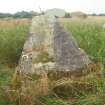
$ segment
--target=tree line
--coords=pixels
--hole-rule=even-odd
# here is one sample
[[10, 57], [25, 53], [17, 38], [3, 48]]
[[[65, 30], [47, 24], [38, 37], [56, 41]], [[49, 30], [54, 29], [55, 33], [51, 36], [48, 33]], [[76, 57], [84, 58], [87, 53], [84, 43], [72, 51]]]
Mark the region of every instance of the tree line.
[[15, 13], [14, 14], [8, 13], [0, 13], [0, 18], [32, 18], [32, 16], [37, 16], [39, 14], [37, 12], [31, 11], [29, 12], [23, 11]]
[[[44, 12], [42, 13], [40, 13], [32, 11], [29, 12], [23, 11], [15, 13], [14, 14], [8, 13], [0, 13], [0, 18], [32, 18], [33, 16], [37, 16], [41, 14], [44, 14]], [[67, 18], [71, 17], [70, 14], [71, 13], [65, 13], [65, 16], [63, 17]]]

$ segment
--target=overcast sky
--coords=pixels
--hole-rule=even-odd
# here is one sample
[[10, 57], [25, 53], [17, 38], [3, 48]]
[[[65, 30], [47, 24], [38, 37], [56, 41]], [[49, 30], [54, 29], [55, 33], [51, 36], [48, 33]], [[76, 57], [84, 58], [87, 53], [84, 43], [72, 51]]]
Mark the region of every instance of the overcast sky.
[[88, 13], [105, 13], [105, 0], [0, 0], [0, 12], [2, 12], [7, 13], [7, 12], [11, 13], [15, 13], [15, 12], [24, 10], [25, 11], [29, 11], [33, 10], [35, 11], [39, 11], [39, 7], [43, 10], [54, 8], [59, 8], [64, 9], [68, 12], [77, 11], [82, 11]]

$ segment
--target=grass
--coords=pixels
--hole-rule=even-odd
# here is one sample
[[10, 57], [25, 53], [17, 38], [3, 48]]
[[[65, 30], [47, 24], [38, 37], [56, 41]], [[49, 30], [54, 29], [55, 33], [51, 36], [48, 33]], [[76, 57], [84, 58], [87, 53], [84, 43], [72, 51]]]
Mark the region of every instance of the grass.
[[70, 20], [65, 22], [65, 26], [69, 32], [73, 33], [72, 34], [75, 38], [78, 43], [79, 47], [84, 49], [86, 51], [90, 58], [96, 61], [100, 62], [105, 63], [105, 28], [102, 28], [103, 23], [104, 25], [105, 20], [103, 21], [100, 20], [96, 21], [93, 19], [93, 21], [88, 19], [82, 20], [77, 20], [73, 19], [75, 20]]
[[0, 86], [4, 85], [2, 86], [7, 85], [9, 85], [12, 77], [12, 75], [14, 72], [14, 68], [9, 68], [3, 65], [0, 65]]
[[21, 20], [0, 20], [0, 105], [15, 105], [15, 103], [10, 102], [8, 99], [8, 95], [5, 90], [4, 88], [8, 88], [6, 87], [10, 86], [11, 81], [13, 74], [15, 70], [15, 67], [18, 62], [22, 49], [23, 45], [27, 35], [28, 35], [29, 25], [29, 21], [28, 21], [25, 19]]
[[[22, 48], [29, 30], [29, 24], [30, 22], [26, 20], [9, 20], [11, 21], [5, 20], [7, 21], [4, 20], [0, 21], [0, 105], [19, 105], [18, 102], [13, 102], [8, 99], [12, 95], [18, 98], [16, 91], [15, 93], [14, 93], [6, 91], [4, 90], [8, 90], [8, 86], [10, 86], [12, 76], [15, 70], [16, 69], [14, 69], [16, 65], [22, 50]], [[54, 91], [52, 89], [50, 94], [49, 92], [49, 96], [42, 96], [39, 100], [37, 105], [104, 105], [105, 103], [105, 74], [104, 67], [103, 65], [102, 71], [98, 71], [90, 74], [84, 77], [82, 77], [76, 80], [68, 80], [64, 81], [61, 79], [60, 85], [63, 81], [63, 83], [61, 87], [58, 83], [57, 86], [59, 87], [54, 87], [60, 95], [64, 95], [63, 96], [63, 99], [62, 96], [57, 96], [57, 92], [56, 94], [55, 92], [53, 96], [51, 96]], [[79, 19], [75, 19], [61, 20], [63, 21], [66, 28], [70, 33], [71, 31], [73, 36], [74, 36], [78, 43], [79, 47], [83, 48], [86, 51], [90, 58], [99, 63], [104, 64], [105, 64], [105, 29], [101, 26], [105, 23], [105, 19], [95, 19], [91, 18], [83, 20]], [[32, 103], [32, 98], [34, 101], [35, 95], [36, 95], [38, 91], [43, 91], [39, 88], [41, 87], [36, 87], [35, 81], [34, 77], [31, 82], [27, 81], [28, 83], [24, 85], [23, 93], [22, 94], [25, 101], [24, 101], [22, 105], [26, 105], [28, 104], [24, 102], [29, 102], [29, 104], [27, 105], [33, 105], [36, 103]], [[41, 55], [40, 59], [45, 57], [48, 55], [46, 54], [43, 56]], [[45, 85], [44, 80], [44, 78], [42, 82], [44, 86]], [[47, 91], [47, 88], [44, 90]], [[47, 80], [46, 83], [48, 82]], [[66, 93], [67, 93], [69, 94], [65, 94]]]
[[[7, 25], [6, 27], [6, 23], [4, 20], [1, 24], [0, 29], [0, 64], [7, 64], [9, 66], [16, 65], [17, 61], [18, 62], [20, 54], [21, 54], [22, 48], [27, 35], [28, 35], [28, 30], [29, 26], [26, 22], [26, 24], [20, 23], [16, 24], [14, 21], [10, 21], [10, 27], [9, 25], [9, 21], [7, 21]], [[2, 24], [5, 23], [4, 25]]]
[[58, 98], [55, 98], [51, 96], [43, 96], [45, 97], [41, 97], [40, 102], [39, 101], [40, 105], [69, 105], [67, 102], [62, 100]]
[[12, 77], [13, 74], [15, 69], [13, 68], [9, 68], [4, 65], [1, 65], [0, 63], [0, 105], [13, 105], [15, 104], [11, 104], [7, 97], [6, 98], [7, 94], [6, 95], [5, 90], [2, 88], [5, 88], [10, 85]]

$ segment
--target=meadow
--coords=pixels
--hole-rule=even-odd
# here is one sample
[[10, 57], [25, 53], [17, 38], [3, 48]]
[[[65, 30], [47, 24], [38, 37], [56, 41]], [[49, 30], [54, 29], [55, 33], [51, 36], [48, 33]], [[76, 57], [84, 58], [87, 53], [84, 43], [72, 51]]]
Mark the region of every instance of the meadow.
[[[73, 80], [75, 81], [68, 80], [65, 81], [67, 86], [66, 85], [66, 89], [65, 93], [69, 93], [68, 91], [74, 90], [71, 94], [71, 98], [67, 99], [63, 98], [66, 97], [64, 93], [61, 93], [65, 96], [62, 98], [51, 96], [41, 97], [40, 104], [38, 105], [104, 105], [105, 103], [105, 29], [102, 24], [105, 24], [105, 16], [104, 18], [100, 17], [90, 17], [86, 19], [61, 19], [61, 21], [64, 25], [67, 30], [73, 35], [77, 42], [79, 47], [85, 50], [88, 55], [89, 55], [90, 59], [101, 66], [98, 71], [90, 73], [90, 74], [84, 77], [79, 78], [79, 80]], [[3, 89], [10, 85], [13, 74], [14, 74], [15, 68], [18, 62], [25, 40], [27, 37], [29, 30], [30, 22], [32, 21], [25, 19], [22, 19], [18, 20], [0, 20], [0, 105], [18, 105], [18, 104], [14, 102], [10, 102], [8, 99], [8, 95], [6, 93]], [[83, 91], [89, 86], [85, 85], [88, 84], [90, 87], [88, 91]], [[81, 85], [83, 87], [78, 87]], [[67, 88], [69, 87], [70, 89]]]

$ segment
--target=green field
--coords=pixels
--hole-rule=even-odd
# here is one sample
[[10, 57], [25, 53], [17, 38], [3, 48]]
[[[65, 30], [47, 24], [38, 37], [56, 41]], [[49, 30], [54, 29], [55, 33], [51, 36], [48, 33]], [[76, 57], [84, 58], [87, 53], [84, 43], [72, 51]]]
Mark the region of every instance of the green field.
[[[90, 58], [91, 59], [95, 62], [101, 64], [102, 66], [98, 72], [96, 72], [92, 73], [87, 76], [82, 78], [78, 81], [75, 81], [71, 85], [70, 80], [66, 81], [67, 85], [67, 87], [69, 83], [70, 89], [74, 90], [71, 96], [74, 98], [64, 99], [59, 99], [59, 97], [55, 97], [57, 98], [50, 96], [42, 97], [39, 105], [68, 105], [69, 102], [69, 105], [104, 105], [105, 103], [105, 71], [104, 73], [105, 65], [105, 28], [102, 27], [105, 22], [105, 19], [100, 19], [102, 18], [95, 19], [90, 18], [88, 19], [66, 19], [68, 20], [63, 19], [62, 21], [67, 30], [72, 33], [72, 34], [77, 41], [80, 48], [82, 48], [86, 51]], [[14, 21], [0, 21], [1, 25], [0, 26], [0, 105], [18, 105], [18, 103], [16, 102], [10, 102], [8, 99], [9, 96], [3, 89], [10, 85], [12, 76], [15, 70], [15, 68], [21, 54], [22, 48], [29, 31], [29, 21], [18, 20], [18, 22]], [[74, 85], [75, 82], [76, 82], [76, 86], [77, 85], [82, 83], [82, 87], [86, 86], [85, 84], [87, 83], [88, 84], [96, 90], [97, 91], [87, 92], [83, 91]], [[77, 92], [80, 90], [81, 90], [79, 93]]]

